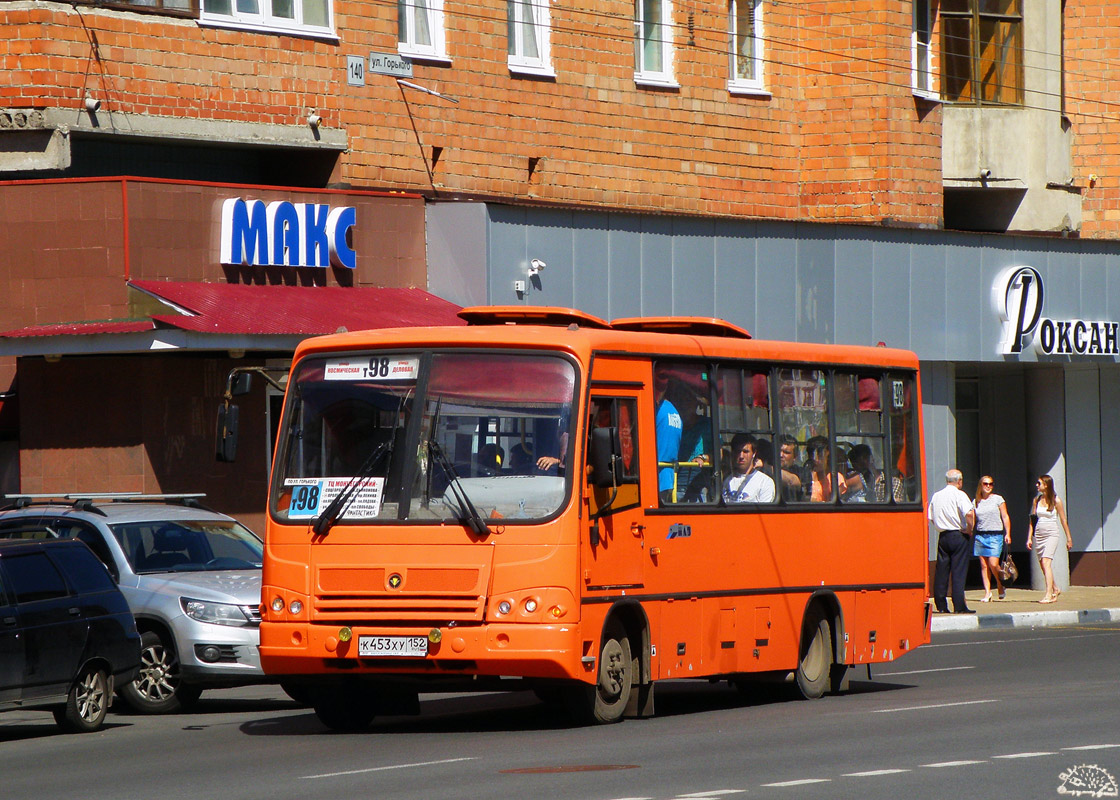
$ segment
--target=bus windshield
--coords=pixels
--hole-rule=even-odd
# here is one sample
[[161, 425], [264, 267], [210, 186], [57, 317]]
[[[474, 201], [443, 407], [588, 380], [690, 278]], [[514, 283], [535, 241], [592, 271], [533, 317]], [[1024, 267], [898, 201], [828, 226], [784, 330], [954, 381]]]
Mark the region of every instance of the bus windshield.
[[404, 520], [462, 522], [473, 514], [509, 522], [541, 520], [557, 513], [567, 496], [570, 479], [566, 450], [576, 384], [575, 364], [561, 356], [448, 351], [438, 352], [401, 352], [307, 358], [298, 363], [290, 382], [270, 507], [278, 521], [313, 523], [326, 511], [337, 523], [372, 523]]

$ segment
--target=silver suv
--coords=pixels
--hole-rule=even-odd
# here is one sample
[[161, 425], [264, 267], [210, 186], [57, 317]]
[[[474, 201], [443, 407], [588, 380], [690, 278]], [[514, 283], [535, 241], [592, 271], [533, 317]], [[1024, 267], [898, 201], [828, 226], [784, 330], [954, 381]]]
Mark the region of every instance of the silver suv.
[[232, 517], [203, 508], [197, 500], [202, 495], [165, 495], [87, 494], [58, 496], [8, 495], [0, 503], [0, 538], [76, 538], [86, 543], [108, 568], [132, 610], [141, 636], [141, 667], [137, 679], [119, 688], [120, 697], [132, 708], [143, 713], [171, 713], [195, 702], [205, 688], [265, 682], [258, 655], [263, 542]]

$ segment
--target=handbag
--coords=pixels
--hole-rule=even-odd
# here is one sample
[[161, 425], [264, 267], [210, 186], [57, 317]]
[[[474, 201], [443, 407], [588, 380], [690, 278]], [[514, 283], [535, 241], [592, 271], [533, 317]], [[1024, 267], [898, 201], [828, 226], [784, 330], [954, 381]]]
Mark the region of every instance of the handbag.
[[1003, 555], [1000, 560], [998, 570], [1001, 581], [1005, 584], [1011, 584], [1015, 582], [1019, 576], [1019, 572], [1009, 550], [1005, 544]]

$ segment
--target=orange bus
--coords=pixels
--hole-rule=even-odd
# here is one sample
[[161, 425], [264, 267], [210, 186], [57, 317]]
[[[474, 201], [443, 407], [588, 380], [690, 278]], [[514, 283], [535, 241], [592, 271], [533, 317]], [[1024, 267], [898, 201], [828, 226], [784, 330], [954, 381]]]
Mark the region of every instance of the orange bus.
[[365, 728], [377, 713], [418, 713], [420, 692], [532, 688], [543, 700], [562, 702], [585, 721], [605, 723], [653, 713], [656, 681], [686, 678], [725, 679], [745, 689], [752, 677], [785, 677], [807, 698], [845, 689], [850, 666], [892, 661], [929, 640], [927, 526], [924, 513], [918, 360], [913, 353], [891, 349], [761, 341], [721, 320], [690, 318], [601, 319], [568, 308], [482, 307], [462, 310], [467, 326], [348, 332], [307, 340], [298, 347], [289, 374], [271, 481], [264, 561], [260, 652], [264, 669], [295, 695], [307, 698], [324, 724], [339, 730]]

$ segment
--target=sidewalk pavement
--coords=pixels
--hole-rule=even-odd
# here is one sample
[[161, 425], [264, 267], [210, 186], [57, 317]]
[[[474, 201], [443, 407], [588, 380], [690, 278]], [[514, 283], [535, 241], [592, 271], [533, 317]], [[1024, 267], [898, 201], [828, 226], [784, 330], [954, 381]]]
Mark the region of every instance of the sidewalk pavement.
[[1005, 600], [996, 600], [994, 591], [992, 603], [980, 603], [984, 589], [966, 589], [966, 601], [969, 608], [976, 610], [976, 614], [934, 613], [932, 620], [932, 633], [1009, 628], [1025, 628], [1061, 625], [1087, 625], [1120, 621], [1120, 587], [1072, 586], [1063, 591], [1056, 602], [1049, 604], [1038, 603], [1045, 592], [1031, 590], [1028, 583], [1026, 588], [1007, 588]]

